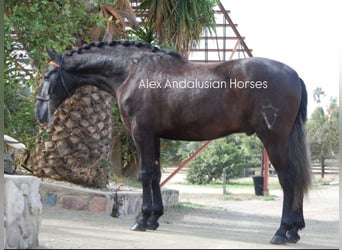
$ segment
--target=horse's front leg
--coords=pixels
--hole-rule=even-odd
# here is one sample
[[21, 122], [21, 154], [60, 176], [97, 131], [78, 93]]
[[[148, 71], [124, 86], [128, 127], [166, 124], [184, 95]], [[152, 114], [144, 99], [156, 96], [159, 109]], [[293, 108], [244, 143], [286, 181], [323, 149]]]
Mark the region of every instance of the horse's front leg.
[[153, 199], [152, 198], [152, 183], [154, 172], [154, 161], [155, 153], [154, 140], [153, 136], [150, 136], [144, 132], [139, 133], [137, 132], [132, 132], [135, 141], [139, 162], [140, 173], [140, 177], [142, 182], [142, 204], [141, 213], [139, 217], [131, 228], [131, 230], [136, 231], [145, 231], [148, 227], [148, 221], [151, 216], [153, 211], [152, 206]]
[[153, 230], [158, 229], [159, 225], [158, 221], [159, 217], [163, 215], [164, 210], [161, 192], [160, 185], [161, 174], [160, 163], [160, 139], [156, 137], [155, 142], [155, 152], [154, 165], [153, 170], [154, 170], [152, 178], [152, 184], [153, 212], [151, 216], [148, 220], [147, 222], [148, 226], [148, 229]]

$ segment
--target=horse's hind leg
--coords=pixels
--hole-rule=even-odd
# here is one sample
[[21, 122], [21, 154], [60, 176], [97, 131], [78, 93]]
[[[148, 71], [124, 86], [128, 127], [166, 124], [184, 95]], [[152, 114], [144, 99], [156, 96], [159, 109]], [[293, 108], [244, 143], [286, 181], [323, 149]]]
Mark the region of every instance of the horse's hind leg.
[[159, 226], [158, 220], [160, 216], [162, 216], [164, 211], [160, 186], [161, 173], [160, 164], [160, 139], [156, 137], [155, 142], [155, 153], [153, 173], [152, 180], [152, 185], [153, 211], [151, 216], [148, 220], [147, 223], [148, 229], [153, 230], [157, 229]]
[[284, 244], [287, 242], [296, 243], [300, 238], [298, 234], [298, 230], [304, 228], [305, 224], [303, 214], [303, 196], [299, 198], [299, 203], [295, 206], [294, 202], [295, 196], [295, 187], [296, 175], [292, 165], [288, 159], [287, 147], [287, 143], [279, 143], [279, 144], [266, 147], [271, 161], [277, 173], [279, 181], [283, 190], [283, 206], [282, 210], [281, 223], [279, 228], [273, 237], [271, 241], [272, 244]]
[[302, 200], [300, 206], [293, 208], [294, 198], [294, 190], [292, 184], [285, 178], [284, 182], [280, 182], [283, 189], [284, 196], [283, 201], [283, 205], [281, 221], [280, 227], [272, 238], [271, 243], [276, 244], [283, 244], [287, 242], [294, 243], [299, 242], [300, 237], [297, 230], [304, 228], [305, 224], [303, 214]]

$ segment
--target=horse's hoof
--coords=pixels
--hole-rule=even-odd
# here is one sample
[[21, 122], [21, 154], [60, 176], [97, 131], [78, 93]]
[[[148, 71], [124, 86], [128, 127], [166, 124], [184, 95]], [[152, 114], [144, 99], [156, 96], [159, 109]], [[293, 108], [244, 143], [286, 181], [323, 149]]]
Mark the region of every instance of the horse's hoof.
[[146, 231], [147, 227], [147, 225], [140, 224], [136, 222], [131, 228], [132, 231]]
[[300, 239], [300, 237], [297, 232], [292, 232], [290, 231], [286, 233], [286, 241], [290, 243], [297, 243]]
[[147, 228], [149, 230], [155, 230], [159, 227], [159, 223], [157, 222], [153, 223], [152, 225], [152, 223], [148, 223]]
[[286, 237], [284, 236], [278, 235], [274, 235], [272, 239], [271, 238], [271, 243], [273, 244], [280, 245], [284, 245], [287, 241]]

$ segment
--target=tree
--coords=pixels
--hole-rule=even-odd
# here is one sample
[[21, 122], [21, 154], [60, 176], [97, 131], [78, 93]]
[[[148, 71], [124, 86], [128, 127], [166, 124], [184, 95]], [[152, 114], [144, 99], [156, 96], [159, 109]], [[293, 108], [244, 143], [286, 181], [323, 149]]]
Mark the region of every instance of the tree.
[[223, 169], [227, 167], [227, 178], [235, 178], [244, 176], [246, 170], [261, 164], [260, 160], [262, 151], [262, 144], [258, 138], [251, 137], [247, 137], [243, 135], [239, 135], [231, 135], [227, 137], [215, 140], [199, 155], [190, 163], [187, 169], [187, 179], [190, 183], [203, 184], [209, 183], [221, 179]]
[[[17, 96], [18, 90], [31, 88], [29, 96], [22, 106], [27, 107], [27, 114], [31, 119], [29, 124], [25, 124], [28, 120], [21, 115], [16, 120], [12, 118], [15, 112], [7, 113], [8, 128], [17, 127], [19, 121], [23, 122], [24, 133], [31, 127], [32, 148], [31, 161], [34, 175], [69, 181], [89, 186], [104, 187], [108, 181], [112, 132], [113, 123], [119, 115], [118, 109], [113, 113], [113, 98], [109, 94], [94, 87], [86, 86], [79, 89], [75, 95], [56, 111], [54, 124], [39, 126], [37, 135], [36, 124], [34, 117], [34, 92], [40, 82], [41, 72], [45, 71], [48, 58], [41, 45], [61, 51], [95, 40], [100, 40], [105, 36], [109, 39], [118, 39], [117, 33], [122, 36], [125, 29], [122, 15], [129, 17], [131, 10], [120, 10], [104, 3], [100, 4], [92, 1], [70, 1], [54, 2], [44, 1], [30, 1], [26, 4], [15, 1], [7, 1], [5, 18], [6, 22], [6, 63], [8, 70], [6, 89], [14, 91], [13, 96]], [[23, 66], [19, 58], [12, 56], [17, 51], [27, 51], [27, 64]], [[24, 75], [19, 83], [20, 88], [13, 88], [13, 78], [18, 72]], [[120, 6], [130, 6], [129, 1], [120, 0], [115, 2]], [[13, 97], [6, 101], [7, 106], [13, 108]], [[93, 108], [92, 103], [97, 103]]]
[[317, 87], [313, 92], [313, 97], [315, 102], [319, 105], [321, 102], [321, 96], [324, 96], [325, 94], [321, 87]]
[[[34, 94], [42, 77], [41, 74], [46, 67], [47, 57], [43, 47], [52, 47], [58, 50], [69, 48], [75, 43], [76, 37], [81, 35], [83, 31], [82, 27], [96, 23], [100, 24], [102, 20], [98, 15], [94, 15], [90, 18], [83, 15], [87, 12], [87, 8], [83, 2], [77, 1], [65, 1], [65, 7], [62, 7], [58, 1], [52, 2], [47, 0], [37, 1], [19, 1], [10, 0], [5, 2], [4, 29], [4, 42], [5, 46], [4, 51], [5, 58], [4, 79], [4, 108], [5, 133], [11, 135], [27, 145], [31, 150], [35, 143], [35, 136], [37, 132], [34, 111]], [[75, 20], [75, 22], [65, 22], [65, 20]]]
[[321, 164], [322, 172], [322, 177], [324, 177], [325, 159], [337, 154], [339, 148], [339, 144], [338, 140], [339, 136], [338, 123], [339, 110], [336, 99], [332, 99], [326, 114], [322, 107], [317, 107], [312, 114], [307, 124], [308, 136], [312, 160], [319, 160]]

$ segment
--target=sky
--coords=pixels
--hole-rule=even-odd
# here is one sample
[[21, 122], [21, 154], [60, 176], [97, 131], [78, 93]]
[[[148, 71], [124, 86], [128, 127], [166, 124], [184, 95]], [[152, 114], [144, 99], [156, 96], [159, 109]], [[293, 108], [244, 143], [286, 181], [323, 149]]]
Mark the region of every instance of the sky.
[[226, 10], [230, 10], [230, 16], [234, 23], [238, 24], [237, 28], [240, 33], [245, 39], [246, 44], [252, 51], [253, 56], [266, 57], [280, 61], [287, 64], [296, 70], [299, 75], [304, 81], [306, 85], [308, 93], [308, 112], [309, 116], [317, 106], [313, 98], [313, 92], [315, 88], [321, 87], [326, 94], [322, 98], [322, 107], [326, 108], [330, 101], [330, 98], [339, 98], [339, 80], [341, 41], [339, 34], [341, 29], [340, 6], [336, 0], [220, 0]]

